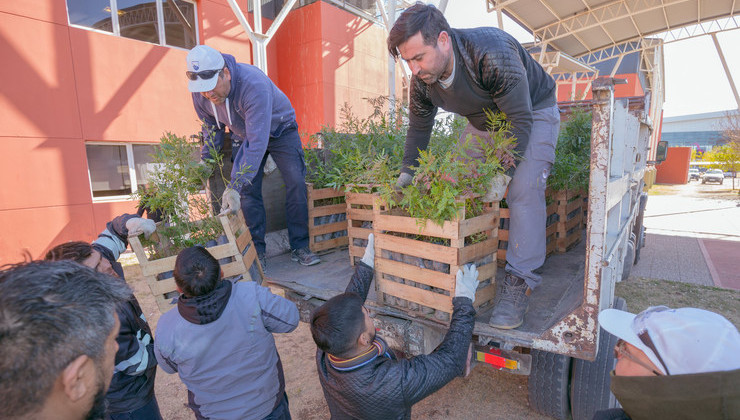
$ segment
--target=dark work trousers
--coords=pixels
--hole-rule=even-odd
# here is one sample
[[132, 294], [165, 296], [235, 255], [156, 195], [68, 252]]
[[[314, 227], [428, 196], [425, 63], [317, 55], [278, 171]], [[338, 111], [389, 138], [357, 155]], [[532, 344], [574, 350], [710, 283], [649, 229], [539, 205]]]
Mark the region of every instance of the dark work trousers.
[[152, 398], [147, 404], [140, 408], [131, 412], [122, 413], [108, 414], [107, 420], [162, 420], [162, 418], [156, 398]]
[[[241, 187], [241, 205], [258, 254], [263, 256], [266, 247], [265, 242], [266, 217], [262, 194], [262, 184], [264, 172], [264, 168], [268, 155], [272, 156], [283, 178], [286, 191], [286, 220], [291, 249], [298, 249], [308, 246], [308, 216], [307, 189], [305, 181], [306, 169], [301, 141], [296, 128], [285, 130], [279, 138], [270, 138], [266, 153], [251, 183]], [[247, 147], [246, 143], [240, 147]]]
[[290, 415], [288, 398], [286, 393], [284, 391], [283, 397], [277, 407], [266, 417], [262, 420], [291, 420], [291, 415]]
[[[554, 159], [560, 121], [558, 106], [532, 111], [533, 123], [529, 141], [522, 160], [518, 164], [508, 188], [506, 199], [510, 213], [509, 237], [506, 256], [507, 262], [505, 271], [523, 279], [531, 289], [535, 289], [542, 281], [542, 277], [534, 271], [544, 264], [546, 252], [546, 209], [545, 192], [547, 181]], [[474, 134], [486, 139], [490, 139], [487, 132], [481, 131], [468, 124], [459, 141], [464, 141], [468, 134]]]
[[219, 214], [221, 210], [221, 204], [222, 196], [231, 174], [233, 162], [231, 133], [227, 131], [225, 134], [223, 146], [220, 152], [222, 153], [223, 157], [221, 172], [212, 174], [208, 181], [208, 188], [211, 204], [214, 214]]

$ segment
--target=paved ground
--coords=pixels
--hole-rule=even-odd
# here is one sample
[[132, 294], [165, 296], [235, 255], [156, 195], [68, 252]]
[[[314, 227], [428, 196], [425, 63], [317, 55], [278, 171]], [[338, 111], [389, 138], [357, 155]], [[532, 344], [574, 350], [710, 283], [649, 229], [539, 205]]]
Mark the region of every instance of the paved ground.
[[640, 262], [632, 269], [632, 276], [685, 282], [740, 290], [740, 223], [740, 198], [728, 185], [712, 185], [693, 182], [685, 185], [655, 186], [651, 191], [644, 219], [647, 233], [646, 246], [642, 249]]

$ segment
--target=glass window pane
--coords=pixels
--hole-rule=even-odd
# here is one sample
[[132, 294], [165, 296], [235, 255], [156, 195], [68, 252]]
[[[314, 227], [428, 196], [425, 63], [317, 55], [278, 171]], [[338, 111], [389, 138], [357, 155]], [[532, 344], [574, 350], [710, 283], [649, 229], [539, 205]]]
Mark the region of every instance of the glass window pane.
[[172, 46], [180, 47], [190, 49], [197, 45], [197, 38], [195, 20], [195, 4], [181, 0], [163, 0], [164, 19], [166, 44]]
[[70, 24], [78, 25], [112, 33], [111, 10], [109, 0], [67, 0], [67, 7]]
[[140, 189], [145, 187], [148, 181], [149, 173], [152, 168], [152, 159], [151, 155], [155, 153], [156, 145], [133, 145], [134, 164], [135, 168], [138, 188]]
[[125, 146], [113, 145], [86, 145], [87, 158], [91, 184], [94, 198], [123, 195], [127, 195], [131, 194], [131, 187], [127, 155]]
[[158, 26], [156, 2], [149, 0], [117, 0], [118, 14], [118, 18], [121, 36], [125, 37], [149, 42], [159, 44]]

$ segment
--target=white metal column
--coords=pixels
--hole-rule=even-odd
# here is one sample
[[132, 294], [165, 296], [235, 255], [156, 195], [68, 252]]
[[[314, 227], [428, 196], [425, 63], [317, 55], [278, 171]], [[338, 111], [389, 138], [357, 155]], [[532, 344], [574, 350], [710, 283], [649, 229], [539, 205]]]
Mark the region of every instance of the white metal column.
[[297, 0], [289, 0], [283, 7], [278, 15], [272, 23], [266, 33], [262, 33], [262, 25], [261, 0], [251, 0], [253, 12], [255, 29], [252, 29], [242, 11], [239, 7], [236, 0], [227, 0], [228, 3], [239, 22], [249, 37], [253, 47], [252, 56], [254, 65], [261, 69], [266, 74], [268, 74], [266, 50], [268, 44], [287, 15], [293, 7]]
[[724, 69], [724, 71], [729, 83], [735, 99], [737, 108], [740, 109], [740, 97], [732, 76], [731, 72], [730, 72], [724, 55], [718, 40], [716, 33], [711, 33], [711, 36]]

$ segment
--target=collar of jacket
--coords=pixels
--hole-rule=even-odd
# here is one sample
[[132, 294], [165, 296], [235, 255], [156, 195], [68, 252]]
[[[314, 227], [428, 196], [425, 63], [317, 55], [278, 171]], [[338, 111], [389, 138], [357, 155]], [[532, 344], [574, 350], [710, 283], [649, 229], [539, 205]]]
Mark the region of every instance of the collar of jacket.
[[372, 346], [365, 352], [355, 357], [348, 359], [344, 359], [328, 354], [328, 359], [330, 364], [335, 370], [342, 371], [351, 371], [359, 368], [371, 362], [380, 356], [386, 357], [390, 359], [395, 359], [395, 357], [385, 341], [381, 338], [376, 336]]
[[231, 294], [232, 282], [223, 279], [218, 286], [211, 292], [203, 296], [191, 297], [187, 297], [183, 294], [179, 297], [177, 305], [178, 311], [183, 318], [191, 323], [200, 325], [209, 323], [218, 319], [226, 307]]

